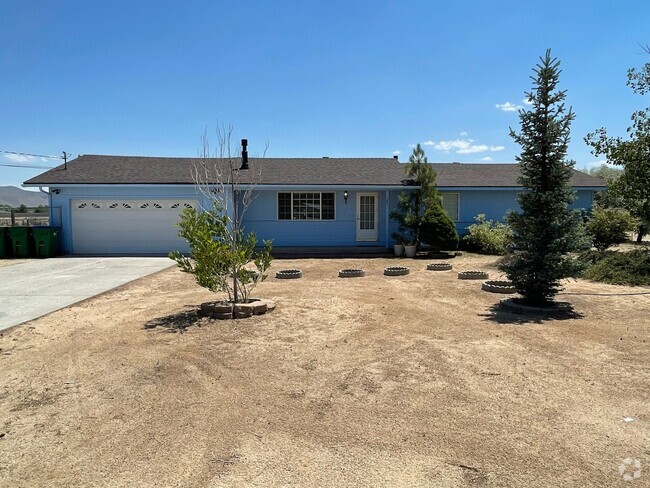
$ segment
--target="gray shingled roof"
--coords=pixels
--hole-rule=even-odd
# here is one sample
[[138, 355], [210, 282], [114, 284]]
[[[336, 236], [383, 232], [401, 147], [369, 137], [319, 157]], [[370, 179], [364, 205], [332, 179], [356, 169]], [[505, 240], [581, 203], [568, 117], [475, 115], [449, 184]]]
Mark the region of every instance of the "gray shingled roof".
[[[250, 158], [250, 170], [241, 174], [250, 175], [252, 182], [268, 185], [373, 185], [401, 186], [404, 179], [404, 165], [392, 158]], [[53, 186], [59, 184], [97, 185], [104, 184], [193, 184], [192, 170], [199, 160], [193, 158], [179, 158], [124, 156], [83, 155], [67, 163], [67, 170], [61, 165], [26, 181], [25, 185]], [[518, 168], [516, 164], [479, 164], [433, 163], [438, 176], [437, 181], [439, 187], [508, 187], [517, 186]], [[574, 187], [605, 187], [603, 181], [575, 170], [573, 180]], [[225, 165], [225, 160], [213, 159], [210, 164]]]

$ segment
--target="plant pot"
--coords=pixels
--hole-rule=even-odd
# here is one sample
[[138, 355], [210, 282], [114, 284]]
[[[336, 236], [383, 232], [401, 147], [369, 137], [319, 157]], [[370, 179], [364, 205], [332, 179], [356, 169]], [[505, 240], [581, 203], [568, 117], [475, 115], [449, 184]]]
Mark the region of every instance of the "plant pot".
[[416, 254], [417, 250], [417, 245], [405, 245], [404, 248], [406, 256], [406, 257], [410, 258], [414, 258]]
[[394, 244], [394, 252], [395, 256], [399, 257], [403, 255], [404, 251], [404, 246], [401, 244]]

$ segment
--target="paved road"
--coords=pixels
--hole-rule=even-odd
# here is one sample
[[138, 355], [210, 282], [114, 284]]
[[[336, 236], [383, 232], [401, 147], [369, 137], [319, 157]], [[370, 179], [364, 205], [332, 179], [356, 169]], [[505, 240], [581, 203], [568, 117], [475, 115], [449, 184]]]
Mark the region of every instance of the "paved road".
[[36, 260], [0, 268], [0, 330], [26, 322], [142, 277], [170, 267], [175, 264], [168, 258], [82, 258], [65, 257], [40, 260]]

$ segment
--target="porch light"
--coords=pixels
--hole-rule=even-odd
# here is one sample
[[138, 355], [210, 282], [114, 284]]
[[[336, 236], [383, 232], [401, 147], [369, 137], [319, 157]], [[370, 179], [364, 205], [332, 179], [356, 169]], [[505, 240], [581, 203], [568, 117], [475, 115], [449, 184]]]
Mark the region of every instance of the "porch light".
[[344, 191], [343, 195], [345, 204], [347, 204], [348, 196], [348, 191], [346, 191], [348, 190]]

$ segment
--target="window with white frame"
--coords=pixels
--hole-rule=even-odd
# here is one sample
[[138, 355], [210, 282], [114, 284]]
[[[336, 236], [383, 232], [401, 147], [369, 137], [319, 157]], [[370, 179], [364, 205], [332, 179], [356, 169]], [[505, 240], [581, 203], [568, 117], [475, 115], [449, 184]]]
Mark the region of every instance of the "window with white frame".
[[335, 192], [278, 192], [278, 220], [335, 220]]
[[453, 221], [459, 221], [459, 193], [441, 193], [441, 197], [442, 205], [444, 209], [448, 214]]

